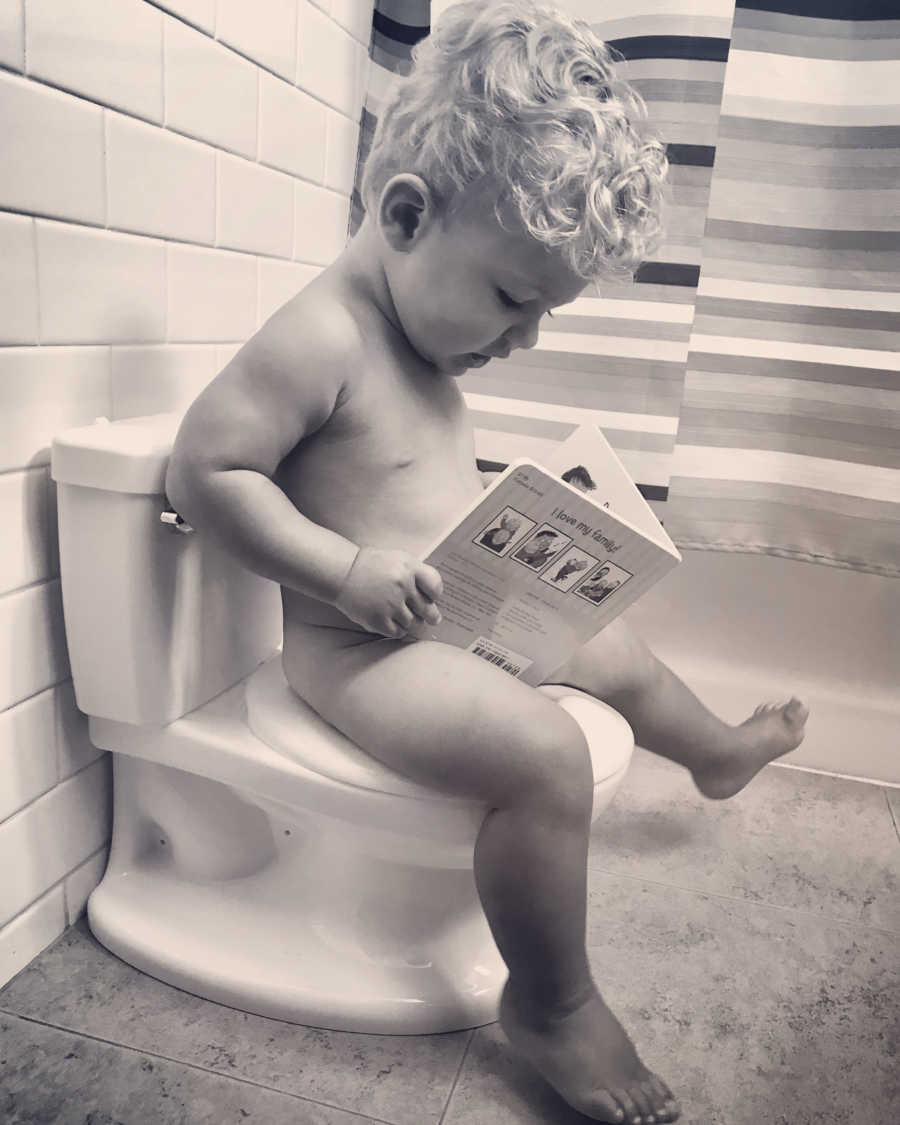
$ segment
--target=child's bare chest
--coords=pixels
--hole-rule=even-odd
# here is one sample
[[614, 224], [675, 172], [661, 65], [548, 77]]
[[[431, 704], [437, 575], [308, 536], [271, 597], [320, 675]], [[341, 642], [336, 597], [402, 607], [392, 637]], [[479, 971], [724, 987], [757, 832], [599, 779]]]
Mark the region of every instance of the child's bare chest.
[[476, 467], [472, 423], [457, 382], [441, 374], [414, 375], [377, 363], [359, 378], [342, 404], [320, 430], [298, 446], [281, 468], [281, 485], [298, 508], [311, 519], [360, 542], [417, 551], [446, 525], [483, 486]]

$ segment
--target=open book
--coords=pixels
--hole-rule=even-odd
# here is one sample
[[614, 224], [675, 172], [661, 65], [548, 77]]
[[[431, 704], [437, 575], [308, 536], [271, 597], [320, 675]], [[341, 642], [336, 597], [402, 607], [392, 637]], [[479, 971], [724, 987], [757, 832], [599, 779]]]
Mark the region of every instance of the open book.
[[682, 559], [598, 427], [584, 424], [542, 464], [518, 458], [458, 517], [426, 554], [424, 560], [438, 569], [443, 579], [442, 620], [436, 627], [419, 622], [409, 633], [419, 639], [433, 639], [467, 649], [530, 684], [537, 685]]

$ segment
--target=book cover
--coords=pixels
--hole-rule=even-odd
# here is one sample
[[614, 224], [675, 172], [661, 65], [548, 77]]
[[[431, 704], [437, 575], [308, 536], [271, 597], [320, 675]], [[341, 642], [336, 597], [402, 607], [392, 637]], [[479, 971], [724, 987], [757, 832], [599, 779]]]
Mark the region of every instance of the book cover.
[[533, 685], [541, 683], [577, 649], [625, 609], [682, 559], [598, 428], [583, 425], [542, 465], [524, 458], [513, 462], [458, 518], [425, 555], [425, 561], [437, 568], [443, 578], [442, 621], [436, 626], [419, 624], [410, 635], [458, 645]]

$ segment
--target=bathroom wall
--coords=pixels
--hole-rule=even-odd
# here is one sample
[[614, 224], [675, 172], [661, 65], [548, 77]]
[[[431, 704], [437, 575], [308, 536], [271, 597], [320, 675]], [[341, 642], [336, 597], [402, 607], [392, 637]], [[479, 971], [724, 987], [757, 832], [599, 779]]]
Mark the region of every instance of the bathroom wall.
[[86, 721], [75, 707], [64, 640], [49, 450], [53, 434], [71, 425], [182, 408], [270, 314], [330, 261], [344, 244], [371, 20], [369, 0], [0, 0], [0, 487], [0, 985], [16, 973], [78, 917], [104, 869], [110, 831], [110, 762], [88, 742]]

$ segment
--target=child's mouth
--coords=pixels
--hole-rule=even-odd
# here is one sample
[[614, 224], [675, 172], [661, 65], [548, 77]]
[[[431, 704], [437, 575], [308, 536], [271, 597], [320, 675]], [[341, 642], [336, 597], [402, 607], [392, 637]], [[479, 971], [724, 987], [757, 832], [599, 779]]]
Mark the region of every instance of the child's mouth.
[[469, 353], [470, 366], [480, 367], [489, 362], [492, 357], [484, 355], [480, 353]]

